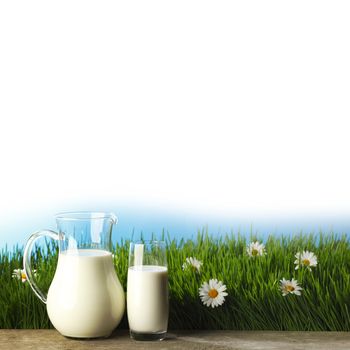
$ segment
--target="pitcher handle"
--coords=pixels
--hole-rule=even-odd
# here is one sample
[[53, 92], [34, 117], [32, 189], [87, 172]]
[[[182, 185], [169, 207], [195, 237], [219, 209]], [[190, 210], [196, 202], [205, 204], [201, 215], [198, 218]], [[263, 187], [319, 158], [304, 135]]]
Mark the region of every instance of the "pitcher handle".
[[33, 279], [31, 264], [31, 255], [34, 242], [39, 238], [45, 236], [51, 238], [55, 240], [59, 240], [59, 235], [55, 232], [51, 230], [42, 230], [32, 234], [29, 238], [26, 244], [23, 257], [23, 264], [24, 268], [29, 284], [34, 292], [39, 298], [42, 302], [46, 304], [47, 300], [47, 295], [41, 291]]

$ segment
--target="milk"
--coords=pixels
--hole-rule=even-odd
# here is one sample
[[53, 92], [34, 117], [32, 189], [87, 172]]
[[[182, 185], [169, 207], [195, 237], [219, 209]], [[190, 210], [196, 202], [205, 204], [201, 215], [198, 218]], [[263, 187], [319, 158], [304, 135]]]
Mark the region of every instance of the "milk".
[[168, 271], [166, 267], [160, 266], [142, 265], [144, 266], [133, 266], [128, 268], [127, 297], [127, 311], [129, 324], [131, 331], [141, 333], [155, 333], [166, 332], [167, 328], [169, 307], [168, 306]]
[[79, 249], [79, 250], [60, 253], [56, 272], [53, 280], [48, 292], [47, 303], [47, 310], [50, 319], [55, 328], [65, 336], [76, 337], [93, 337], [108, 336], [118, 324], [124, 312], [125, 302], [125, 297], [124, 292], [115, 272], [111, 253], [103, 250], [85, 249]]

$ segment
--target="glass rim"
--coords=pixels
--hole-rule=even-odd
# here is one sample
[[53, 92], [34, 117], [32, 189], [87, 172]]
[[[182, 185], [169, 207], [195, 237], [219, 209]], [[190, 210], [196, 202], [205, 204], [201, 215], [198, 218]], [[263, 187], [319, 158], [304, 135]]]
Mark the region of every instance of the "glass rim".
[[110, 212], [88, 211], [69, 211], [65, 212], [60, 212], [56, 214], [55, 215], [55, 219], [58, 220], [73, 221], [102, 220], [107, 219], [111, 219], [114, 224], [118, 221], [117, 217], [114, 213]]
[[130, 243], [131, 244], [135, 245], [136, 244], [155, 245], [166, 245], [166, 241], [164, 240], [151, 239], [149, 240], [134, 240], [136, 241], [131, 240]]

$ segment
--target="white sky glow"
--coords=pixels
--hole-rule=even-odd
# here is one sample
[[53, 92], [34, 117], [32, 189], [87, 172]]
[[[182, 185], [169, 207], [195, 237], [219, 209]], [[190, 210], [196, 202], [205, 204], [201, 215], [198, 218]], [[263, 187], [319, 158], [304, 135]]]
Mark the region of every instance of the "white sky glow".
[[54, 4], [42, 1], [0, 4], [0, 150], [1, 154], [0, 203], [3, 218], [61, 203], [102, 200], [153, 205], [171, 209], [177, 208], [212, 214], [252, 216], [282, 216], [292, 212], [306, 214], [350, 214], [349, 118], [350, 114], [350, 85], [349, 6], [348, 2], [300, 1], [289, 3], [277, 1], [244, 1], [239, 3], [207, 1], [177, 1], [171, 4], [161, 1], [112, 2], [64, 1]]

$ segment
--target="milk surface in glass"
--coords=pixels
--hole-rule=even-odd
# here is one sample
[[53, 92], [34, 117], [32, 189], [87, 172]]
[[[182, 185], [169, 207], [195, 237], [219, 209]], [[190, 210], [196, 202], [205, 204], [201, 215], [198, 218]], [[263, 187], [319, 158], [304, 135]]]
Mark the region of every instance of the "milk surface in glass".
[[167, 331], [169, 307], [168, 304], [168, 272], [167, 267], [162, 266], [144, 265], [139, 266], [133, 266], [129, 267], [128, 272], [127, 299], [127, 311], [130, 330], [138, 333], [161, 333]]

